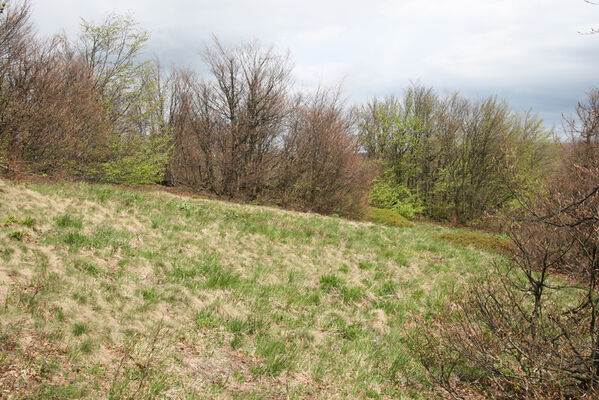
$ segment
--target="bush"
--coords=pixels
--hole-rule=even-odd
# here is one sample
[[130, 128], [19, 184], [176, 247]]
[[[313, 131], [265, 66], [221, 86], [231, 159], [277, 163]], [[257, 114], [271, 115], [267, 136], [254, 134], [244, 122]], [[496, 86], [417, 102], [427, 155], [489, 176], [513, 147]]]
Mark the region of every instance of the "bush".
[[100, 179], [110, 183], [133, 184], [151, 184], [158, 183], [163, 181], [168, 161], [168, 151], [164, 150], [166, 147], [165, 139], [159, 138], [140, 145], [140, 150], [131, 155], [125, 155], [113, 161], [107, 162], [102, 165], [102, 174]]
[[368, 220], [372, 222], [379, 223], [389, 226], [403, 228], [412, 226], [412, 223], [400, 214], [392, 210], [378, 208], [374, 207], [369, 208]]
[[374, 185], [370, 195], [371, 206], [372, 205], [378, 208], [390, 209], [409, 219], [414, 218], [415, 215], [422, 213], [424, 209], [415, 195], [405, 186], [399, 183], [395, 183], [387, 176], [390, 174], [382, 174], [374, 180]]
[[533, 399], [599, 399], [599, 266], [599, 240], [597, 233], [599, 220], [599, 89], [590, 93], [588, 103], [577, 106], [578, 119], [569, 123], [573, 141], [564, 147], [564, 155], [560, 168], [546, 184], [541, 194], [528, 199], [520, 197], [521, 208], [512, 212], [509, 228], [513, 243], [511, 269], [500, 268], [451, 300], [446, 312], [429, 321], [416, 350], [432, 378], [456, 398], [475, 392], [487, 398]]

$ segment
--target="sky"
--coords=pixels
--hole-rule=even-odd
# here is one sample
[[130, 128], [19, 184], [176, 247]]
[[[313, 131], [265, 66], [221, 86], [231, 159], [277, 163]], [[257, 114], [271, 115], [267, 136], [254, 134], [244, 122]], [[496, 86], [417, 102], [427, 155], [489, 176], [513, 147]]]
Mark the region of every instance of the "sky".
[[412, 82], [434, 87], [440, 94], [458, 91], [474, 100], [493, 95], [506, 99], [516, 111], [534, 110], [551, 126], [561, 129], [562, 114], [571, 115], [578, 100], [582, 102], [590, 88], [599, 87], [599, 35], [582, 34], [599, 26], [599, 6], [580, 0], [298, 0], [196, 0], [31, 0], [34, 21], [41, 35], [48, 36], [63, 31], [74, 37], [79, 30], [81, 19], [99, 23], [110, 13], [131, 15], [152, 34], [147, 50], [148, 54], [157, 57], [165, 67], [173, 65], [201, 70], [202, 62], [199, 53], [215, 34], [224, 43], [233, 45], [255, 40], [266, 47], [273, 46], [281, 53], [289, 52], [294, 64], [295, 82], [301, 88], [310, 89], [341, 86], [345, 97], [350, 104], [359, 104], [375, 96], [400, 95]]

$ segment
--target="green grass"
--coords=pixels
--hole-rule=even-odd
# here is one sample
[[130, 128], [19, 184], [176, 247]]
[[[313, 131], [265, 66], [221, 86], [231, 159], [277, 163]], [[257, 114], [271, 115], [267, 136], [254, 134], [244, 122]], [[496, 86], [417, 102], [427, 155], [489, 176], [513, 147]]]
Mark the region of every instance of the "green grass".
[[80, 217], [75, 217], [69, 214], [63, 214], [65, 215], [56, 216], [55, 219], [55, 223], [57, 227], [62, 228], [72, 227], [75, 228], [82, 228], [83, 223], [82, 222], [82, 218]]
[[195, 399], [296, 398], [433, 398], [426, 375], [410, 350], [410, 334], [418, 334], [420, 317], [436, 312], [453, 289], [476, 281], [498, 259], [495, 246], [478, 246], [482, 242], [496, 243], [496, 237], [477, 233], [474, 242], [462, 231], [408, 221], [388, 210], [373, 210], [371, 223], [179, 196], [160, 191], [135, 192], [116, 186], [75, 183], [51, 185], [16, 184], [0, 180], [0, 313], [0, 370], [29, 371], [3, 381], [15, 399], [34, 398], [184, 398]]

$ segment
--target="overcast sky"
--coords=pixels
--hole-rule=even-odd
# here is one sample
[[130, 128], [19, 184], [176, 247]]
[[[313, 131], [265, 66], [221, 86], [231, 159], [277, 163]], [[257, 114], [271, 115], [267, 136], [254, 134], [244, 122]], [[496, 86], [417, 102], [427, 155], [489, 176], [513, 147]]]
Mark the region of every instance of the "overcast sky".
[[42, 35], [50, 35], [63, 30], [72, 35], [77, 33], [81, 19], [100, 22], [108, 13], [129, 14], [153, 34], [147, 50], [165, 65], [199, 67], [201, 61], [198, 52], [214, 33], [224, 42], [234, 44], [256, 39], [266, 46], [273, 45], [282, 52], [289, 50], [294, 64], [297, 84], [309, 88], [341, 85], [345, 95], [351, 103], [359, 103], [373, 96], [399, 94], [413, 81], [436, 88], [441, 93], [457, 90], [475, 99], [494, 94], [506, 99], [517, 110], [525, 111], [532, 107], [550, 124], [560, 125], [561, 113], [571, 113], [577, 101], [583, 100], [587, 91], [599, 85], [599, 35], [578, 34], [599, 26], [599, 6], [591, 5], [582, 0], [396, 0], [392, 1], [316, 0], [287, 1], [283, 0], [31, 0], [34, 21]]

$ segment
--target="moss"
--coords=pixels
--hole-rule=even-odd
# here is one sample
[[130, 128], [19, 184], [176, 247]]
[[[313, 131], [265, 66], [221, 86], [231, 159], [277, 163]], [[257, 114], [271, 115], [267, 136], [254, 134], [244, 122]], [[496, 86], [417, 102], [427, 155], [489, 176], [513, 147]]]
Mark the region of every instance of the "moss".
[[369, 221], [395, 227], [403, 228], [412, 226], [412, 223], [400, 214], [392, 210], [373, 207], [370, 207], [369, 213], [367, 217]]
[[512, 251], [513, 247], [512, 243], [507, 239], [480, 233], [466, 232], [459, 232], [455, 233], [446, 233], [433, 235], [434, 238], [466, 247], [471, 247], [492, 253], [507, 255]]

